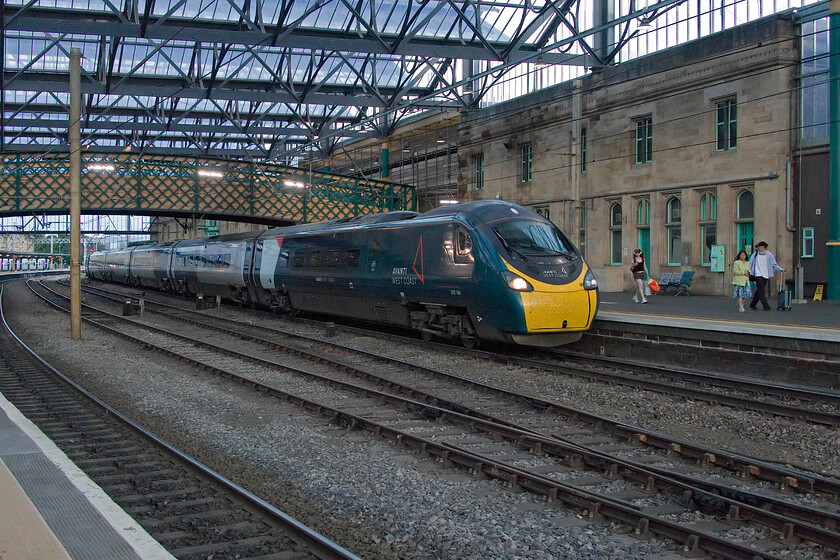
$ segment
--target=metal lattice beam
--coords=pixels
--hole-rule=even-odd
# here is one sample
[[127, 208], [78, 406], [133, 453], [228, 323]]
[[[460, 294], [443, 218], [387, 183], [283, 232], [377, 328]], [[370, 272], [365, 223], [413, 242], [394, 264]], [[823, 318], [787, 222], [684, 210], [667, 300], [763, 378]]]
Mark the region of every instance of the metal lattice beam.
[[[70, 0], [67, 8], [45, 7], [21, 0], [2, 3], [4, 51], [26, 52], [19, 64], [10, 64], [13, 56], [4, 55], [2, 151], [31, 150], [33, 144], [64, 145], [69, 86], [66, 60], [71, 43], [83, 49], [82, 89], [86, 109], [82, 133], [84, 142], [99, 151], [114, 152], [124, 147], [149, 153], [220, 154], [271, 161], [308, 145], [329, 151], [342, 141], [390, 133], [404, 119], [433, 111], [468, 110], [480, 104], [489, 90], [522, 62], [590, 67], [611, 63], [618, 48], [609, 38], [620, 35], [626, 42], [630, 21], [655, 18], [684, 0], [663, 0], [636, 10], [631, 1], [627, 13], [612, 15], [610, 0], [402, 0], [221, 0], [212, 3], [195, 0], [109, 0], [93, 10], [89, 2]], [[483, 71], [463, 73], [462, 61], [487, 63]], [[579, 14], [594, 5], [594, 16], [585, 19]]]

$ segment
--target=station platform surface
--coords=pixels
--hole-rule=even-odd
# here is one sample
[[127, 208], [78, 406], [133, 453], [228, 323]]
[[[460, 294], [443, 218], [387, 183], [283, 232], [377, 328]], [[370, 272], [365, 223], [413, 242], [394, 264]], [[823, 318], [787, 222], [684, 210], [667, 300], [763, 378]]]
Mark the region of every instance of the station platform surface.
[[7, 560], [120, 559], [173, 559], [171, 555], [115, 503], [33, 424], [0, 394], [0, 505], [0, 559]]
[[633, 292], [599, 292], [600, 303], [596, 320], [655, 325], [665, 327], [677, 327], [685, 329], [722, 331], [743, 334], [751, 334], [832, 342], [840, 342], [840, 301], [808, 300], [804, 303], [792, 303], [790, 311], [776, 310], [776, 295], [769, 299], [771, 310], [765, 312], [759, 304], [756, 310], [749, 309], [747, 300], [744, 313], [739, 313], [737, 300], [730, 297], [701, 295], [675, 295], [671, 293], [658, 293], [649, 297], [647, 304], [637, 304], [632, 301]]

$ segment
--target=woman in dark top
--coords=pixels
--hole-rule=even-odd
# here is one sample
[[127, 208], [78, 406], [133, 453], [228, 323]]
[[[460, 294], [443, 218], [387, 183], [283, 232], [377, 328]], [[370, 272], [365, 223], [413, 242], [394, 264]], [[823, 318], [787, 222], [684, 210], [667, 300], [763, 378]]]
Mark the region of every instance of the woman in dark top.
[[639, 248], [634, 249], [631, 264], [631, 272], [636, 285], [636, 290], [633, 297], [633, 301], [636, 303], [647, 303], [647, 300], [644, 294], [644, 284], [649, 272], [648, 272], [644, 255]]

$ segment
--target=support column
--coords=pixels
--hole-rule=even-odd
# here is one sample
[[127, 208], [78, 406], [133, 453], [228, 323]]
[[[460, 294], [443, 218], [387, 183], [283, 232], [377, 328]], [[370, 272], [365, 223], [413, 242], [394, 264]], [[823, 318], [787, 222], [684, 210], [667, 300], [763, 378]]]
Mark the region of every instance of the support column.
[[829, 199], [829, 242], [827, 248], [828, 265], [827, 270], [827, 299], [840, 301], [840, 0], [831, 0], [830, 7], [830, 20], [829, 24], [830, 32], [830, 87], [829, 91], [830, 103], [830, 121], [829, 126], [830, 152]]
[[389, 142], [383, 142], [381, 150], [381, 178], [384, 180], [390, 178], [389, 145]]
[[70, 54], [70, 107], [68, 136], [69, 140], [70, 180], [70, 283], [71, 337], [76, 340], [81, 339], [81, 315], [80, 242], [81, 238], [80, 227], [80, 176], [81, 172], [80, 141], [80, 118], [81, 114], [80, 69], [81, 53], [79, 47], [72, 47]]

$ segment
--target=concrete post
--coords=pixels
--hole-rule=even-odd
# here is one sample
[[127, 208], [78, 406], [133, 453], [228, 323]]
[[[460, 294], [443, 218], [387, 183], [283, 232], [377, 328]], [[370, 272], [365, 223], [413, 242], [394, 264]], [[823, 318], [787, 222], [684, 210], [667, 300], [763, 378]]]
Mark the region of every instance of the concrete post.
[[70, 277], [71, 337], [76, 340], [81, 339], [81, 323], [80, 246], [81, 237], [80, 226], [80, 177], [81, 173], [80, 118], [81, 114], [80, 71], [81, 50], [77, 47], [72, 47], [70, 54], [70, 104], [69, 127], [70, 185]]

